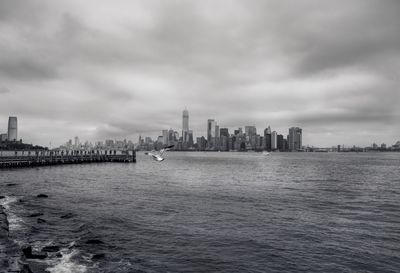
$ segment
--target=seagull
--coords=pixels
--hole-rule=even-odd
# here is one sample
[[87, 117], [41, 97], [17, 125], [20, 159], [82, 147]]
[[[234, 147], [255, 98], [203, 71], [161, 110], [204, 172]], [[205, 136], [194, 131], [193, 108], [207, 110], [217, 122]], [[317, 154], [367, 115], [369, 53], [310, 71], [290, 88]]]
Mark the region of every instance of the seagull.
[[156, 161], [160, 162], [166, 159], [161, 156], [165, 153], [164, 152], [169, 150], [173, 147], [175, 146], [173, 145], [169, 145], [171, 146], [168, 146], [162, 149], [158, 152], [154, 151], [149, 152], [145, 152], [145, 154], [150, 156]]

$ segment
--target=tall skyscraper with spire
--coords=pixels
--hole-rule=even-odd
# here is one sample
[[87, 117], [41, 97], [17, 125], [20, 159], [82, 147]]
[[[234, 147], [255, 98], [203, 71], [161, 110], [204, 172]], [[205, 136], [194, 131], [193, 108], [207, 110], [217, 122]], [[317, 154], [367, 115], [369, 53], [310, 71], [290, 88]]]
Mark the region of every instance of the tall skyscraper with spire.
[[184, 143], [188, 143], [189, 141], [189, 114], [187, 109], [185, 108], [184, 112], [183, 110], [182, 129], [182, 142]]

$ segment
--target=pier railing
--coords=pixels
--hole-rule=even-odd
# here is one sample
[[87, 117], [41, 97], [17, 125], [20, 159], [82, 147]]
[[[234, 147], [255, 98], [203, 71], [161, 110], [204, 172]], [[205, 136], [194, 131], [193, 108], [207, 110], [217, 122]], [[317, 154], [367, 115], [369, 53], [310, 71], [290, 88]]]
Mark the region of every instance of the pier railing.
[[100, 162], [123, 162], [127, 163], [136, 162], [136, 154], [134, 150], [72, 150], [50, 151], [41, 150], [39, 151], [0, 151], [0, 168], [26, 167], [35, 166], [70, 164], [76, 164]]

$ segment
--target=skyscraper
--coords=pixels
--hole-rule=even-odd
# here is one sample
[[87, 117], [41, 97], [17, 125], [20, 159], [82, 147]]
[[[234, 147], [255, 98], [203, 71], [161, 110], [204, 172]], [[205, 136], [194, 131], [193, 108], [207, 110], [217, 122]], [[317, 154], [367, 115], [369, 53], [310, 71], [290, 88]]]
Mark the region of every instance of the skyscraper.
[[220, 128], [220, 137], [224, 136], [229, 137], [229, 132], [228, 128]]
[[283, 151], [285, 150], [284, 145], [284, 139], [283, 135], [279, 134], [278, 133], [277, 140], [277, 148], [279, 151]]
[[182, 121], [182, 142], [184, 143], [188, 143], [189, 141], [189, 114], [187, 109], [186, 108], [183, 112]]
[[293, 127], [289, 129], [289, 140], [288, 138], [289, 146], [289, 150], [292, 151], [296, 151], [301, 150], [302, 146], [302, 129], [298, 127]]
[[168, 145], [169, 141], [169, 135], [168, 130], [162, 130], [163, 140], [163, 144]]
[[278, 135], [276, 131], [273, 131], [271, 134], [271, 150], [276, 150], [278, 145], [277, 144], [277, 137]]
[[18, 126], [17, 125], [17, 117], [9, 117], [8, 126], [8, 140], [11, 141], [17, 141], [18, 137], [17, 131]]
[[264, 130], [264, 146], [267, 151], [270, 151], [271, 149], [271, 130], [270, 126], [267, 126], [269, 127]]
[[75, 148], [79, 148], [80, 144], [80, 142], [78, 136], [75, 136], [74, 140], [74, 144]]
[[207, 141], [210, 142], [213, 140], [211, 139], [215, 137], [215, 120], [213, 119], [208, 119], [207, 124]]
[[251, 137], [256, 135], [257, 134], [256, 129], [256, 127], [254, 126], [245, 126], [245, 133], [248, 138], [251, 139]]

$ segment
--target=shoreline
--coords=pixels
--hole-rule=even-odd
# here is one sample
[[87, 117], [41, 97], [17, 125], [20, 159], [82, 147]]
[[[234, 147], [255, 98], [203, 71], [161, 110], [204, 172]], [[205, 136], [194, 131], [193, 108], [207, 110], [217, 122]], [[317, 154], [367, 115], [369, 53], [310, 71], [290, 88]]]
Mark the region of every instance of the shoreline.
[[[7, 214], [3, 205], [0, 205], [0, 273], [17, 273], [15, 272], [23, 273], [40, 273], [45, 271], [32, 270], [32, 266], [26, 261], [21, 248], [14, 242], [9, 238], [9, 223]], [[4, 196], [0, 196], [1, 200], [7, 198]]]
[[[9, 239], [9, 224], [7, 215], [5, 212], [5, 208], [0, 204], [0, 265], [1, 269], [6, 271], [0, 271], [3, 272], [30, 272], [28, 271], [23, 271], [19, 263], [21, 256], [20, 248]], [[2, 196], [4, 198], [6, 198]]]

